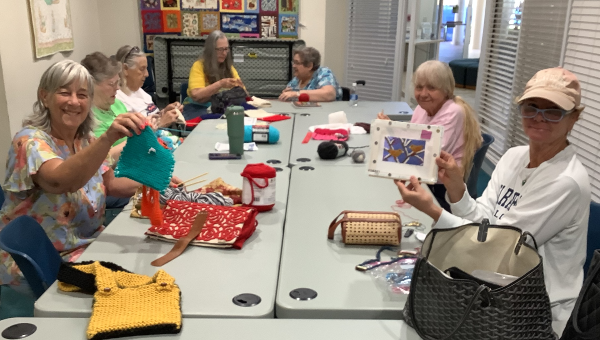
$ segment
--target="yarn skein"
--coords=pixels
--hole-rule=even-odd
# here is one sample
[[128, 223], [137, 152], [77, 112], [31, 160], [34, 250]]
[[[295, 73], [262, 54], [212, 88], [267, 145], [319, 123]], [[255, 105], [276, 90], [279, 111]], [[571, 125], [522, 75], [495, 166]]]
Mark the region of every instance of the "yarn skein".
[[348, 151], [349, 147], [347, 143], [342, 141], [338, 141], [334, 142], [323, 142], [319, 144], [317, 151], [318, 154], [321, 159], [334, 159], [346, 155]]
[[352, 160], [356, 163], [363, 163], [365, 159], [365, 152], [361, 150], [354, 150], [352, 153]]

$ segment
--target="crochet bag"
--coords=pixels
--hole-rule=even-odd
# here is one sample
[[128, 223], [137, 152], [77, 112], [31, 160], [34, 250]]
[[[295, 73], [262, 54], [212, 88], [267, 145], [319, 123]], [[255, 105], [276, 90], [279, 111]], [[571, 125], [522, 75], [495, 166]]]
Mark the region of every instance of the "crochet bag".
[[[391, 245], [396, 246], [400, 244], [402, 230], [401, 219], [398, 213], [390, 212], [349, 211], [344, 211], [331, 222], [328, 231], [328, 238], [332, 240], [337, 226], [341, 224], [342, 232], [342, 239], [345, 244], [364, 245]], [[343, 218], [339, 219], [342, 214]]]
[[254, 232], [258, 223], [256, 220], [257, 210], [253, 208], [241, 207], [228, 207], [181, 201], [177, 201], [169, 200], [163, 213], [164, 219], [164, 224], [157, 226], [152, 226], [146, 233], [149, 237], [175, 242], [189, 233], [195, 219], [199, 212], [204, 211], [208, 212], [208, 217], [199, 235], [189, 244], [194, 245], [212, 247], [241, 249], [244, 243]]
[[[549, 299], [545, 285], [541, 258], [536, 249], [525, 243], [529, 236], [536, 243], [531, 234], [509, 226], [491, 226], [486, 218], [481, 224], [474, 223], [451, 229], [434, 229], [427, 235], [413, 272], [408, 300], [404, 309], [404, 319], [424, 340], [441, 339], [473, 340], [488, 339], [555, 339], [552, 327], [552, 317]], [[514, 281], [504, 285], [495, 284], [469, 274], [475, 270], [517, 277]], [[452, 276], [445, 273], [456, 273], [457, 269], [464, 275]]]
[[594, 250], [593, 257], [587, 275], [570, 318], [562, 335], [561, 340], [588, 340], [600, 338], [600, 250]]
[[212, 113], [224, 113], [226, 108], [231, 105], [241, 105], [247, 103], [246, 98], [247, 95], [245, 90], [241, 87], [233, 87], [232, 89], [224, 91], [214, 94], [211, 98], [211, 109]]

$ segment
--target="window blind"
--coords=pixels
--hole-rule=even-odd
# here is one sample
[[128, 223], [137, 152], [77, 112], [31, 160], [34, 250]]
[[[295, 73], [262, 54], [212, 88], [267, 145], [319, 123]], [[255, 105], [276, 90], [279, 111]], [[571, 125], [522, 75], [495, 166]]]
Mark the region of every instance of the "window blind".
[[569, 20], [569, 26], [567, 36], [567, 40], [564, 57], [564, 67], [574, 73], [581, 82], [582, 90], [582, 103], [586, 108], [574, 128], [569, 139], [576, 147], [580, 160], [587, 169], [592, 187], [592, 200], [600, 202], [600, 85], [600, 71], [598, 67], [600, 60], [600, 13], [600, 1], [573, 0]]
[[568, 7], [568, 1], [562, 0], [524, 0], [522, 7], [522, 14], [515, 74], [513, 80], [512, 102], [509, 127], [508, 128], [508, 143], [507, 148], [515, 146], [528, 144], [528, 139], [522, 128], [522, 119], [517, 105], [513, 101], [523, 93], [526, 84], [532, 76], [540, 70], [560, 65]]
[[396, 35], [398, 20], [399, 0], [351, 0], [349, 5], [348, 26], [348, 39], [346, 55], [346, 84], [342, 85], [348, 87], [357, 80], [366, 80], [366, 86], [358, 88], [360, 100], [391, 101], [394, 75], [394, 66], [396, 54]]
[[513, 84], [521, 21], [520, 1], [510, 0], [491, 0], [486, 8], [485, 28], [480, 59], [479, 71], [476, 94], [476, 107], [483, 132], [495, 136], [495, 141], [488, 150], [487, 156], [495, 165], [510, 145], [507, 127], [509, 126]]

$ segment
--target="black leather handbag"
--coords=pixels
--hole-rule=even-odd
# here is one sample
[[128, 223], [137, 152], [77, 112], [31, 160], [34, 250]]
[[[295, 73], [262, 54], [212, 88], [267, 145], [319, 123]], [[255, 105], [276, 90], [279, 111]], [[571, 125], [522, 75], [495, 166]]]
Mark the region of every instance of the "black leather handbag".
[[[452, 229], [435, 229], [430, 232], [424, 242], [421, 255], [414, 268], [408, 300], [404, 309], [404, 319], [424, 340], [443, 339], [479, 340], [484, 339], [556, 339], [552, 326], [552, 317], [550, 303], [545, 285], [541, 258], [535, 248], [525, 243], [529, 238], [535, 243], [532, 235], [515, 227], [490, 225], [487, 219], [480, 224], [470, 224]], [[475, 270], [511, 275], [518, 278], [507, 285], [491, 285], [482, 280], [468, 277]], [[462, 273], [458, 279], [444, 273], [450, 271]]]
[[231, 105], [241, 105], [246, 103], [247, 92], [241, 87], [237, 86], [229, 90], [224, 91], [214, 94], [211, 98], [211, 109], [212, 113], [224, 113], [226, 108]]
[[562, 335], [561, 340], [581, 340], [600, 339], [600, 250], [596, 249], [594, 252], [590, 267], [588, 270], [588, 275], [584, 283], [570, 318]]

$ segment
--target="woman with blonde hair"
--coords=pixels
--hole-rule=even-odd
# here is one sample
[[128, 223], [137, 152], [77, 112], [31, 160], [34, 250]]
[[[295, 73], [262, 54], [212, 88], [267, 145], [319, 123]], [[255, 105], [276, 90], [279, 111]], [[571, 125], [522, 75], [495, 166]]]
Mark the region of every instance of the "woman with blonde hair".
[[[445, 63], [433, 60], [423, 63], [418, 67], [413, 76], [414, 95], [418, 105], [412, 116], [411, 123], [444, 126], [444, 131], [442, 145], [442, 150], [452, 155], [461, 168], [463, 180], [467, 180], [470, 173], [475, 152], [481, 146], [482, 140], [480, 128], [473, 108], [460, 97], [454, 95], [455, 83], [451, 68]], [[432, 192], [440, 204], [445, 210], [450, 211], [449, 206], [445, 199], [446, 190], [443, 184], [429, 185]], [[390, 119], [381, 112], [378, 116], [379, 119]]]

